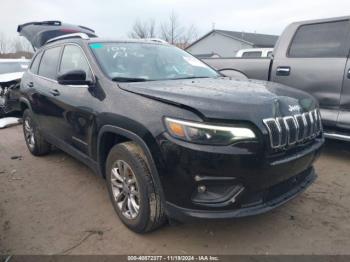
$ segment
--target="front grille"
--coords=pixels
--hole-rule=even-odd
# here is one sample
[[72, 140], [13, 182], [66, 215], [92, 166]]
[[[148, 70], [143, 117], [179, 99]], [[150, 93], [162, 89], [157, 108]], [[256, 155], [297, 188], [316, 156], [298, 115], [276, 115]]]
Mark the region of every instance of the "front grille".
[[271, 147], [274, 149], [282, 148], [293, 145], [297, 143], [302, 143], [306, 141], [314, 138], [319, 135], [322, 131], [322, 125], [320, 116], [319, 112], [316, 108], [315, 110], [301, 114], [290, 116], [276, 118], [272, 118], [264, 119], [263, 121], [268, 131], [270, 142]]

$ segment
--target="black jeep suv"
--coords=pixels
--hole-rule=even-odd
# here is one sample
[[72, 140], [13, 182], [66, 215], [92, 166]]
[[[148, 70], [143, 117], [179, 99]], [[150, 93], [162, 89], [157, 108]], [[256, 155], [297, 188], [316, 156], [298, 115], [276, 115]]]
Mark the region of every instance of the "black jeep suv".
[[[175, 47], [157, 40], [135, 40], [117, 41], [105, 40], [79, 33], [60, 36], [48, 41], [36, 37], [46, 43], [37, 51], [29, 69], [23, 76], [21, 83], [21, 103], [24, 110], [23, 129], [26, 143], [31, 153], [38, 156], [47, 154], [52, 144], [69, 153], [89, 166], [98, 174], [106, 178], [109, 194], [116, 212], [123, 223], [136, 232], [147, 232], [161, 225], [167, 217], [181, 221], [192, 218], [214, 219], [239, 217], [262, 213], [280, 205], [296, 196], [313, 182], [316, 176], [312, 164], [318, 156], [324, 140], [317, 103], [309, 94], [279, 84], [250, 80], [236, 80], [225, 77], [189, 54]], [[42, 27], [42, 24], [27, 24], [19, 29]], [[59, 29], [64, 25], [46, 22], [46, 27], [55, 27]]]

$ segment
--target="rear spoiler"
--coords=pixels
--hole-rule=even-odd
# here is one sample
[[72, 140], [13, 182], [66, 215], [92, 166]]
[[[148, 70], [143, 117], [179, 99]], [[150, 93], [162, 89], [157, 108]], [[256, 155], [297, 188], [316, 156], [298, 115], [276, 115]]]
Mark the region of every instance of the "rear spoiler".
[[67, 24], [60, 22], [62, 21], [58, 21], [52, 20], [54, 21], [31, 22], [19, 25], [18, 24], [17, 31], [20, 35], [25, 37], [32, 45], [34, 49], [39, 48], [47, 43], [50, 39], [70, 34], [76, 34], [83, 33], [90, 37], [97, 37], [94, 30], [84, 26]]
[[[17, 32], [19, 33], [21, 32], [23, 27], [30, 25], [52, 25], [61, 26], [62, 24], [62, 22], [60, 21], [44, 21], [40, 22], [31, 22], [20, 25], [17, 28]], [[84, 26], [79, 25], [77, 26], [83, 29], [87, 30], [93, 33], [95, 33], [96, 32], [92, 29]]]

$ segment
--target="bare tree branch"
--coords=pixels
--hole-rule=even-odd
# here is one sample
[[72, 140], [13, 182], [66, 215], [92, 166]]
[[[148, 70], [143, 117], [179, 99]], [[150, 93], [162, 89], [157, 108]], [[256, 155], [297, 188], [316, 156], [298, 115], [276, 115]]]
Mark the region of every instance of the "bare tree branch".
[[4, 33], [0, 32], [0, 53], [7, 53], [8, 49], [8, 39], [5, 35]]
[[[128, 35], [132, 38], [154, 38], [158, 37], [161, 38], [169, 43], [177, 46], [184, 49], [192, 42], [198, 38], [198, 33], [196, 28], [193, 24], [187, 28], [181, 25], [178, 15], [172, 10], [169, 17], [165, 22], [161, 23], [157, 31], [156, 22], [154, 19], [150, 19], [147, 21], [136, 20], [134, 23], [131, 31]], [[158, 31], [158, 36], [156, 35]]]
[[2, 54], [13, 53], [24, 52], [28, 52], [33, 53], [33, 49], [31, 45], [25, 38], [17, 36], [12, 38], [7, 37], [4, 33], [0, 32], [0, 53]]
[[179, 20], [177, 14], [176, 15], [174, 11], [172, 11], [167, 22], [161, 24], [160, 32], [161, 36], [163, 39], [171, 44], [176, 44], [181, 36], [183, 29], [184, 28], [180, 25]]
[[149, 21], [146, 21], [136, 20], [134, 24], [133, 25], [131, 32], [129, 33], [129, 37], [134, 38], [153, 38], [156, 36], [155, 33], [156, 24], [154, 19], [149, 19]]
[[178, 43], [177, 46], [184, 49], [191, 43], [197, 39], [198, 39], [198, 32], [195, 26], [193, 25], [191, 25], [182, 35], [180, 38]]

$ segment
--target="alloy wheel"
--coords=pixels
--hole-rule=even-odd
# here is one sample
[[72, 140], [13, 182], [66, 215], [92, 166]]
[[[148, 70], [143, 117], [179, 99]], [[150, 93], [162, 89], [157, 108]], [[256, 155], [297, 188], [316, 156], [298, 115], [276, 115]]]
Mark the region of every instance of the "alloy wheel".
[[26, 118], [24, 121], [24, 133], [26, 141], [29, 147], [32, 149], [35, 147], [35, 137], [34, 130], [31, 123], [30, 119]]
[[135, 219], [139, 213], [140, 203], [139, 193], [139, 189], [135, 175], [129, 164], [122, 160], [117, 160], [113, 167], [111, 171], [111, 184], [114, 200], [116, 203], [123, 216], [129, 219]]

